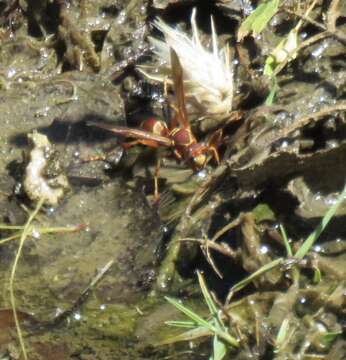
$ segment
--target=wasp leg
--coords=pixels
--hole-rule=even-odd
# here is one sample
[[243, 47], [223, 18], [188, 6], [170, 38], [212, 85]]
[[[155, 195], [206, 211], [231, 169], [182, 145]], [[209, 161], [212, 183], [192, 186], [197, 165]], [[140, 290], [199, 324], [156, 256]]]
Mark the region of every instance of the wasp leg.
[[159, 185], [159, 178], [161, 163], [161, 158], [160, 154], [158, 154], [157, 159], [155, 171], [154, 176], [154, 201], [156, 204], [160, 200]]
[[220, 164], [220, 158], [217, 150], [216, 147], [212, 146], [211, 145], [208, 149], [208, 152], [210, 152], [212, 156], [218, 165]]
[[211, 137], [208, 142], [208, 152], [211, 153], [212, 157], [213, 157], [217, 164], [220, 164], [220, 159], [217, 148], [221, 145], [223, 133], [222, 129], [218, 129], [220, 130], [215, 131]]
[[173, 153], [178, 163], [179, 162], [183, 160], [183, 159], [182, 155], [175, 149], [174, 149]]
[[157, 142], [153, 140], [138, 139], [130, 142], [126, 142], [122, 143], [122, 145], [123, 149], [127, 150], [132, 147], [139, 144], [147, 146], [152, 148], [156, 148], [160, 147], [160, 144]]
[[[139, 144], [147, 146], [153, 148], [157, 148], [160, 146], [156, 141], [152, 140], [141, 139], [137, 139], [137, 140], [122, 143], [121, 145], [124, 150], [127, 150], [132, 147]], [[106, 154], [99, 155], [87, 157], [88, 158], [83, 159], [83, 162], [105, 161], [108, 159], [110, 154], [117, 151], [116, 149]]]

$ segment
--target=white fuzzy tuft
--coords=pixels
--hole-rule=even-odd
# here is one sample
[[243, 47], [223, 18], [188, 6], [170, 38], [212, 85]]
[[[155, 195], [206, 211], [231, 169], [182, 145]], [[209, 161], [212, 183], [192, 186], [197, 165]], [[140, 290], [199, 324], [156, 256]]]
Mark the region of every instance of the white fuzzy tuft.
[[[207, 114], [215, 114], [226, 115], [232, 110], [233, 90], [233, 68], [230, 60], [229, 49], [227, 46], [219, 52], [218, 47], [218, 43], [213, 20], [211, 18], [212, 34], [212, 52], [203, 47], [200, 41], [199, 34], [195, 19], [196, 15], [196, 10], [194, 9], [191, 16], [192, 38], [190, 38], [184, 33], [168, 25], [160, 19], [155, 20], [154, 25], [158, 29], [164, 34], [165, 42], [152, 38], [149, 39], [154, 47], [154, 51], [160, 60], [170, 64], [170, 48], [174, 49], [178, 56], [183, 68], [186, 91], [188, 97], [194, 97]], [[143, 73], [151, 78], [162, 80], [162, 77], [153, 75], [143, 71]]]

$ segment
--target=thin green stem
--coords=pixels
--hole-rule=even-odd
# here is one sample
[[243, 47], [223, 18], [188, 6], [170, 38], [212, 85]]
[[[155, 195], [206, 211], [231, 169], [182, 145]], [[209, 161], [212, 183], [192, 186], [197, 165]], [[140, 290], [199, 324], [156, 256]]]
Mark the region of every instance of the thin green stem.
[[14, 240], [20, 238], [21, 234], [20, 236], [20, 233], [16, 233], [16, 234], [0, 240], [0, 245], [1, 245], [12, 240]]
[[0, 230], [23, 230], [24, 226], [23, 225], [17, 226], [19, 225], [12, 225], [0, 224]]
[[14, 289], [14, 281], [17, 267], [20, 257], [25, 241], [25, 240], [30, 233], [31, 229], [30, 225], [39, 211], [44, 201], [43, 197], [37, 204], [36, 208], [29, 217], [24, 227], [21, 235], [19, 244], [17, 252], [11, 271], [9, 283], [10, 297], [11, 304], [14, 318], [20, 346], [22, 350], [24, 359], [26, 360], [28, 359], [22, 334], [17, 313], [15, 300]]

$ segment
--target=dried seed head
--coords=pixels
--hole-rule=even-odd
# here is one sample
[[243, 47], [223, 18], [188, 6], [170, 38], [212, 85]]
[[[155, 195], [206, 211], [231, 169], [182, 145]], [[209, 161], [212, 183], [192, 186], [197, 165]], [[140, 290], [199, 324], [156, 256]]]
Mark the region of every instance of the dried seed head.
[[[226, 115], [232, 110], [233, 90], [233, 68], [230, 59], [230, 54], [228, 46], [220, 51], [218, 49], [218, 42], [213, 20], [211, 17], [212, 43], [212, 52], [202, 46], [199, 36], [199, 32], [196, 23], [196, 9], [194, 9], [191, 17], [192, 39], [179, 30], [168, 25], [161, 19], [155, 20], [154, 25], [158, 29], [164, 34], [165, 42], [151, 37], [150, 41], [154, 47], [154, 52], [160, 60], [170, 66], [170, 48], [174, 49], [178, 56], [182, 65], [184, 72], [184, 80], [187, 98], [194, 98], [205, 114]], [[150, 71], [146, 71], [147, 68], [141, 66], [140, 70], [149, 78], [162, 81], [167, 73], [167, 69], [161, 69], [156, 75]]]

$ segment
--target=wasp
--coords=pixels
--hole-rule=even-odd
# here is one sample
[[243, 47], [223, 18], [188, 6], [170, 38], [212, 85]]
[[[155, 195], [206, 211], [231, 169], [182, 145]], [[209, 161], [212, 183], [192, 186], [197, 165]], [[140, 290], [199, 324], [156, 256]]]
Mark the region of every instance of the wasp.
[[217, 149], [222, 139], [222, 129], [216, 131], [210, 138], [208, 142], [198, 142], [192, 131], [188, 118], [185, 101], [185, 97], [183, 75], [183, 70], [179, 58], [174, 50], [170, 48], [171, 67], [174, 90], [176, 101], [176, 105], [172, 106], [175, 110], [175, 114], [172, 119], [169, 126], [165, 121], [154, 118], [150, 118], [143, 121], [139, 128], [132, 128], [120, 126], [114, 126], [110, 124], [93, 122], [89, 124], [112, 132], [123, 137], [135, 139], [133, 141], [127, 142], [122, 144], [125, 149], [135, 145], [140, 144], [153, 148], [165, 148], [170, 149], [177, 161], [184, 163], [195, 171], [201, 170], [212, 156], [218, 164], [219, 162], [219, 157]]

